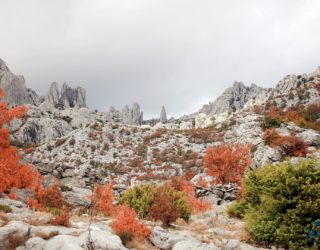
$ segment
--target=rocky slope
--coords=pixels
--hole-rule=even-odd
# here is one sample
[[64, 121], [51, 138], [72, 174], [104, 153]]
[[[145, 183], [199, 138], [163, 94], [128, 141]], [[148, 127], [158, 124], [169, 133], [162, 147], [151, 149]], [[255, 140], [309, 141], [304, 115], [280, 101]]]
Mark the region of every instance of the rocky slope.
[[[316, 102], [320, 95], [320, 78], [319, 69], [310, 74], [298, 76], [287, 76], [273, 89], [264, 89], [254, 85], [247, 87], [238, 81], [213, 103], [203, 107], [193, 118], [167, 120], [165, 109], [161, 110], [160, 118], [142, 125], [143, 117], [139, 104], [134, 103], [132, 107], [126, 106], [120, 112], [112, 107], [109, 112], [95, 112], [85, 107], [85, 91], [80, 88], [73, 89], [64, 84], [60, 92], [56, 83], [52, 84], [46, 97], [39, 97], [35, 94], [28, 99], [28, 92], [22, 79], [13, 75], [2, 62], [0, 78], [1, 82], [9, 93], [13, 89], [18, 92], [8, 96], [10, 103], [20, 102], [29, 104], [28, 114], [25, 118], [13, 121], [11, 125], [12, 143], [19, 146], [24, 161], [34, 165], [44, 177], [44, 181], [46, 185], [58, 180], [62, 188], [65, 201], [77, 211], [81, 211], [90, 204], [89, 198], [93, 184], [114, 182], [114, 192], [118, 195], [132, 185], [148, 182], [158, 183], [187, 173], [192, 175], [191, 182], [197, 186], [200, 180], [210, 183], [214, 178], [205, 173], [203, 166], [203, 157], [207, 148], [225, 143], [251, 144], [253, 161], [251, 168], [255, 169], [263, 164], [282, 161], [286, 156], [280, 148], [267, 146], [264, 142], [262, 126], [264, 114], [255, 111], [256, 106], [266, 106], [272, 104], [285, 108], [300, 104], [305, 105]], [[88, 249], [89, 228], [96, 249], [125, 249], [119, 237], [114, 234], [109, 227], [111, 220], [105, 217], [96, 217], [91, 225], [88, 214], [82, 212], [80, 216], [74, 215], [71, 220], [72, 224], [70, 228], [52, 226], [48, 225], [50, 214], [35, 213], [26, 207], [26, 194], [21, 190], [17, 190], [19, 201], [12, 201], [6, 197], [0, 198], [0, 203], [8, 206], [13, 210], [0, 218], [0, 249], [6, 248], [11, 234], [25, 237], [25, 244], [19, 250], [36, 249], [60, 249], [66, 246], [71, 249]], [[176, 250], [195, 249], [201, 250], [212, 249], [260, 249], [246, 243], [248, 239], [244, 222], [229, 218], [225, 212], [226, 206], [236, 198], [236, 187], [226, 186], [197, 187], [198, 196], [211, 202], [213, 209], [207, 212], [193, 217], [189, 223], [177, 222], [170, 229], [164, 229], [154, 222], [145, 222], [152, 230], [150, 242], [134, 247], [138, 249], [172, 249]], [[320, 158], [320, 133], [314, 130], [300, 127], [291, 122], [284, 122], [275, 130], [282, 136], [293, 134], [304, 141], [308, 147], [306, 158]], [[20, 87], [16, 89], [17, 81]]]

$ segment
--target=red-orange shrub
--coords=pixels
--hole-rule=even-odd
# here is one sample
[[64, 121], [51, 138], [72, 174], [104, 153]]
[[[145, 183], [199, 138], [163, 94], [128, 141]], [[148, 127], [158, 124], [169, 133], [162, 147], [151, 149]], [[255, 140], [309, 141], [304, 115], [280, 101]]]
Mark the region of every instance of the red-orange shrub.
[[[10, 139], [8, 127], [12, 119], [21, 117], [25, 115], [26, 111], [26, 107], [16, 107], [12, 109], [8, 108], [6, 103], [2, 102], [0, 105], [0, 192], [9, 192], [11, 188], [22, 188], [33, 189], [37, 186], [41, 179], [40, 174], [29, 166], [20, 163], [20, 157], [15, 147], [10, 145]], [[4, 96], [4, 92], [0, 88], [0, 100]]]
[[266, 130], [263, 135], [263, 139], [265, 144], [271, 146], [271, 147], [275, 147], [282, 143], [283, 138], [276, 130], [275, 128], [270, 128], [272, 129], [266, 129]]
[[222, 184], [235, 183], [240, 186], [241, 185], [241, 181], [244, 175], [245, 171], [250, 165], [252, 161], [250, 151], [251, 145], [244, 146], [239, 144], [229, 145], [224, 144], [216, 147], [209, 147], [206, 152], [204, 159], [204, 168], [209, 172], [207, 173], [215, 177], [215, 183]]
[[306, 156], [307, 152], [307, 146], [304, 141], [293, 134], [289, 135], [291, 136], [284, 136], [283, 139], [282, 144], [281, 142], [280, 146], [284, 155], [291, 156], [303, 157]]
[[93, 192], [92, 201], [95, 211], [100, 212], [101, 212], [107, 215], [111, 215], [113, 211], [114, 207], [113, 203], [114, 199], [112, 184], [109, 184], [105, 185], [96, 185]]
[[170, 184], [175, 190], [180, 191], [185, 193], [187, 201], [188, 202], [193, 213], [198, 213], [206, 211], [211, 208], [211, 204], [207, 201], [201, 201], [196, 197], [196, 193], [194, 187], [191, 183], [184, 179], [180, 177], [173, 177], [170, 183]]
[[292, 134], [288, 136], [284, 136], [280, 135], [274, 128], [272, 129], [267, 129], [264, 134], [263, 137], [265, 144], [270, 146], [274, 148], [278, 146], [281, 150], [283, 155], [288, 156], [305, 156], [307, 153], [307, 146], [304, 141], [300, 138], [299, 138], [294, 134]]
[[40, 191], [37, 196], [38, 199], [42, 207], [47, 208], [62, 208], [64, 204], [64, 199], [62, 194], [60, 190], [59, 189], [58, 185], [53, 185], [49, 187]]
[[166, 184], [157, 188], [154, 193], [154, 198], [153, 203], [149, 209], [148, 215], [151, 219], [156, 221], [161, 220], [164, 226], [168, 226], [178, 218], [182, 218], [187, 221], [189, 218], [191, 213], [191, 209], [189, 203], [188, 203], [184, 192], [180, 192], [176, 190], [168, 184]]
[[62, 211], [62, 213], [54, 218], [54, 219], [51, 220], [51, 224], [54, 225], [62, 226], [67, 227], [71, 226], [70, 225], [70, 218], [71, 216], [68, 208], [65, 207]]
[[151, 232], [144, 224], [138, 222], [137, 217], [137, 215], [135, 211], [127, 206], [123, 205], [121, 205], [116, 207], [113, 214], [113, 220], [111, 226], [114, 231], [118, 234], [127, 233], [133, 234], [135, 238], [136, 239], [141, 241], [149, 237]]

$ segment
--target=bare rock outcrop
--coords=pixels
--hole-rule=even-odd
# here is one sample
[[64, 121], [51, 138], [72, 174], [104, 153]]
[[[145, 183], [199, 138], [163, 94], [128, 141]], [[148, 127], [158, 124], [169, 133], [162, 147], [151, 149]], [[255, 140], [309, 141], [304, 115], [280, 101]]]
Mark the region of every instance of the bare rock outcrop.
[[66, 83], [63, 84], [60, 93], [57, 83], [56, 84], [55, 82], [51, 84], [49, 91], [45, 99], [46, 101], [50, 103], [55, 107], [60, 109], [73, 108], [81, 108], [86, 107], [86, 93], [84, 89], [80, 87], [72, 88]]
[[0, 88], [1, 88], [5, 91], [5, 95], [4, 99], [10, 106], [17, 105], [27, 104], [36, 105], [38, 102], [38, 98], [35, 92], [27, 88], [26, 86], [24, 77], [20, 75], [14, 75], [10, 70], [2, 59], [0, 59]]
[[131, 108], [127, 105], [124, 106], [121, 112], [116, 109], [112, 106], [107, 114], [107, 120], [111, 122], [111, 121], [116, 122], [121, 122], [128, 125], [141, 125], [143, 120], [143, 112], [140, 111], [140, 105], [137, 103], [133, 103], [132, 108]]
[[166, 111], [164, 106], [162, 106], [160, 114], [160, 122], [163, 123], [167, 123], [168, 119], [167, 121], [167, 116]]
[[226, 89], [223, 94], [219, 97], [212, 103], [205, 105], [200, 109], [199, 113], [204, 113], [210, 115], [214, 115], [226, 112], [234, 112], [239, 110], [243, 108], [248, 100], [253, 98], [260, 94], [264, 89], [254, 84], [249, 87], [244, 85], [242, 82], [235, 82], [232, 87]]

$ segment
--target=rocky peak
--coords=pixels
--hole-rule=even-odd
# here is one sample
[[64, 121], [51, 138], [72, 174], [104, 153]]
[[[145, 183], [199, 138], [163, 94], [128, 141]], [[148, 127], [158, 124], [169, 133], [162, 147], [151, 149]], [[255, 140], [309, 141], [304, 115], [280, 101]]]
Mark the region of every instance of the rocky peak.
[[14, 75], [7, 66], [5, 62], [1, 59], [0, 60], [0, 88], [1, 88], [5, 91], [5, 95], [4, 99], [8, 104], [12, 106], [15, 105], [30, 104], [34, 105], [38, 103], [38, 98], [34, 91], [29, 90], [26, 88], [25, 81], [24, 77], [20, 75]]
[[164, 106], [162, 106], [160, 114], [160, 122], [163, 123], [167, 123], [167, 116], [166, 111]]
[[72, 88], [66, 83], [63, 84], [60, 93], [58, 86], [56, 82], [53, 82], [50, 87], [49, 91], [46, 97], [46, 100], [54, 106], [60, 109], [71, 108], [79, 108], [86, 107], [86, 93], [84, 89], [80, 87]]
[[234, 112], [238, 110], [242, 109], [248, 100], [255, 97], [261, 93], [264, 89], [254, 84], [249, 87], [244, 85], [242, 82], [236, 82], [231, 87], [226, 89], [221, 96], [217, 98], [214, 102], [203, 106], [199, 112], [204, 113], [208, 115], [214, 115], [223, 113], [228, 112]]
[[133, 103], [132, 108], [129, 108], [128, 104], [123, 107], [121, 112], [117, 110], [112, 106], [107, 114], [108, 120], [110, 121], [119, 122], [123, 122], [124, 124], [133, 125], [141, 125], [143, 120], [143, 112], [140, 111], [140, 105], [137, 103]]
[[59, 103], [60, 95], [58, 87], [58, 84], [55, 82], [53, 82], [50, 87], [49, 90], [48, 94], [46, 100], [47, 98], [47, 101], [54, 105], [57, 105]]

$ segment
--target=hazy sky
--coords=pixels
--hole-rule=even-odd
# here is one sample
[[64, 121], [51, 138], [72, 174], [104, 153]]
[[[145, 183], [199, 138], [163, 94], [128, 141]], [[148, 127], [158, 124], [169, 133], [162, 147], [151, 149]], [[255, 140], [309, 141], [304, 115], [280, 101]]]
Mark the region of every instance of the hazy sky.
[[25, 75], [27, 86], [42, 94], [46, 93], [51, 82], [56, 81], [61, 85], [65, 81], [74, 86], [81, 85], [87, 90], [87, 102], [90, 107], [106, 111], [112, 104], [121, 109], [126, 103], [139, 102], [146, 117], [158, 116], [162, 105], [166, 107], [169, 116], [176, 116], [195, 111], [203, 104], [213, 100], [237, 79], [247, 84], [255, 83], [262, 86], [273, 86], [284, 76], [290, 73], [312, 72], [320, 63], [320, 1], [316, 0], [247, 0], [82, 0], [0, 0], [0, 58], [4, 59], [13, 73]]

